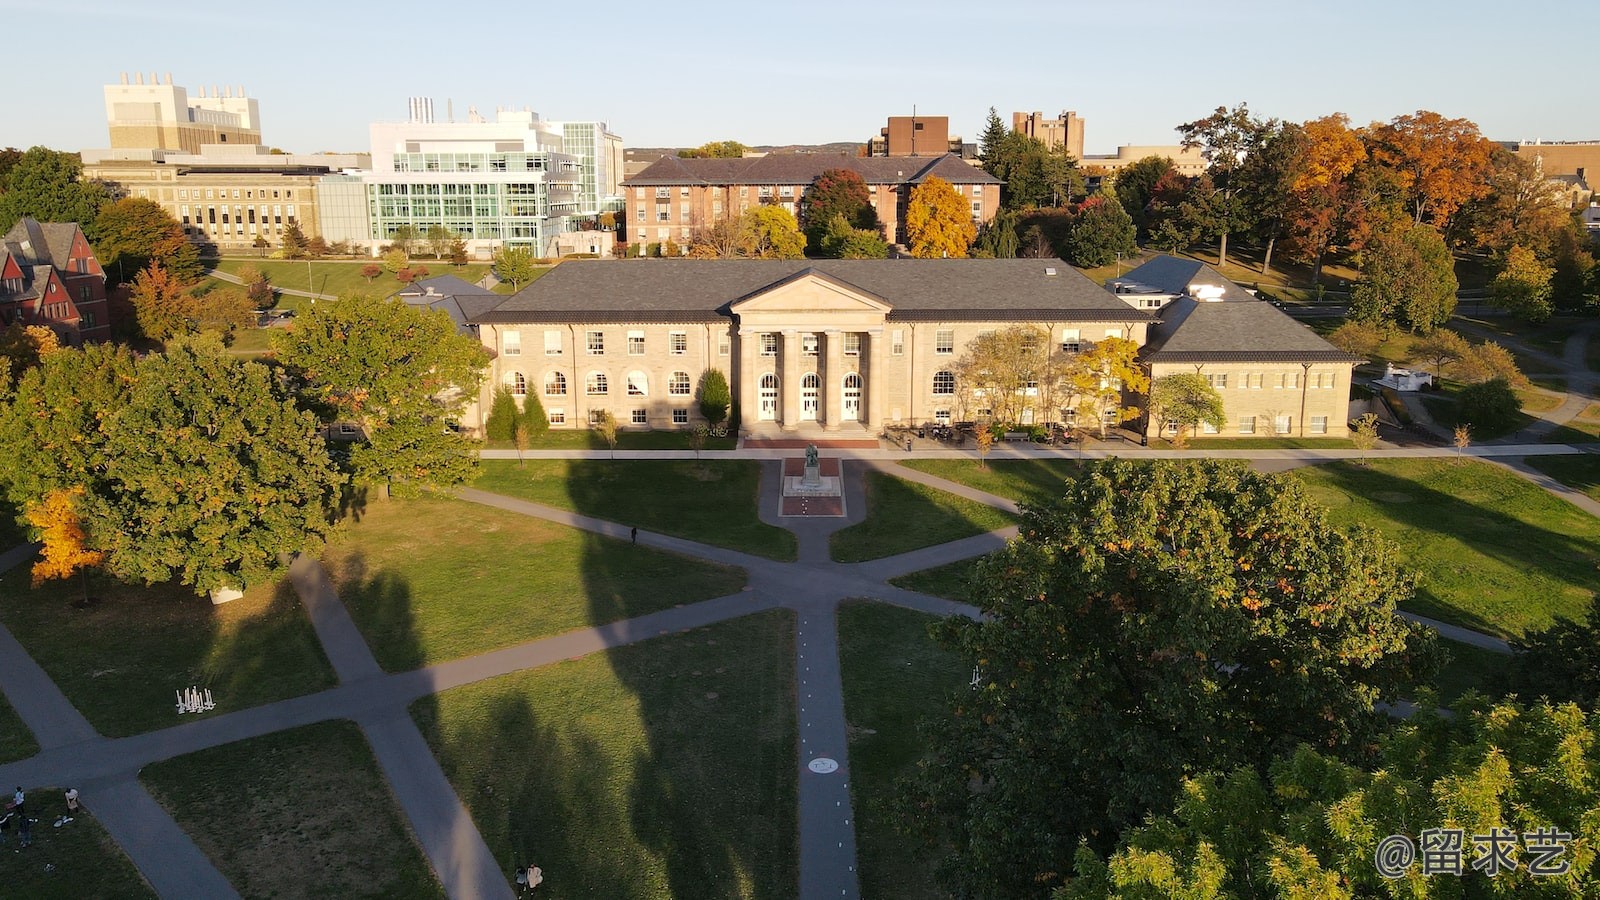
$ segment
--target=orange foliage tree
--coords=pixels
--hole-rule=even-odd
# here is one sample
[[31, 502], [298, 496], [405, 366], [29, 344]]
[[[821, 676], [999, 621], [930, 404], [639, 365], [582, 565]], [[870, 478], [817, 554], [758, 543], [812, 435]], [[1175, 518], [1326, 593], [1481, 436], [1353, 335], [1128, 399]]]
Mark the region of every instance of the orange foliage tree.
[[965, 258], [976, 236], [976, 229], [967, 200], [948, 182], [936, 176], [931, 176], [912, 190], [908, 203], [905, 226], [911, 255], [918, 258]]
[[[50, 490], [39, 504], [30, 506], [26, 512], [27, 521], [42, 532], [43, 552], [31, 569], [32, 583], [35, 588], [47, 580], [68, 578], [72, 574], [100, 564], [104, 557], [103, 552], [88, 548], [88, 538], [78, 513], [78, 505], [85, 493], [82, 485], [69, 488]], [[87, 600], [87, 583], [85, 579], [85, 596]]]
[[1416, 223], [1420, 224], [1426, 219], [1443, 232], [1458, 209], [1468, 202], [1485, 194], [1493, 144], [1481, 135], [1476, 124], [1466, 119], [1448, 119], [1436, 112], [1421, 110], [1414, 114], [1398, 116], [1386, 124], [1375, 124], [1366, 131], [1372, 159], [1396, 174]]

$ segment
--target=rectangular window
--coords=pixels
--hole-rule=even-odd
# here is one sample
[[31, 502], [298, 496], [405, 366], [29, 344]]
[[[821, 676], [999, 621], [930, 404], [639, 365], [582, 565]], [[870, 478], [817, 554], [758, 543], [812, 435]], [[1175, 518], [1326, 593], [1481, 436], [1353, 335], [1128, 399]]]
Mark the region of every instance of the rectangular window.
[[1207, 381], [1211, 387], [1218, 389], [1225, 389], [1228, 385], [1228, 377], [1226, 373], [1221, 374], [1211, 374], [1206, 376]]
[[632, 424], [637, 425], [645, 425], [648, 423], [647, 410], [641, 408], [632, 410], [631, 417]]
[[1255, 433], [1256, 424], [1256, 420], [1254, 416], [1242, 416], [1239, 421], [1239, 425], [1238, 429], [1240, 434], [1251, 435]]
[[502, 345], [501, 351], [503, 356], [519, 356], [521, 352], [520, 345], [520, 332], [516, 330], [507, 330], [501, 332]]
[[1201, 422], [1201, 433], [1206, 434], [1216, 434], [1220, 432], [1215, 425], [1210, 422]]
[[638, 205], [636, 208], [636, 215], [635, 220], [642, 223], [647, 217], [645, 205]]
[[547, 410], [547, 415], [549, 423], [553, 425], [566, 424], [566, 416], [564, 408], [551, 408]]
[[954, 351], [954, 330], [937, 330], [935, 336], [935, 353], [938, 355], [951, 355]]
[[781, 197], [788, 198], [792, 198], [795, 192], [793, 186], [784, 186], [780, 188], [779, 193]]
[[670, 199], [671, 193], [670, 188], [664, 187], [657, 187], [655, 195], [657, 199]]
[[561, 355], [562, 351], [561, 331], [557, 330], [544, 330], [544, 351], [547, 356]]
[[687, 201], [680, 204], [679, 217], [679, 222], [686, 222], [690, 220], [690, 205]]
[[805, 333], [801, 335], [801, 352], [803, 356], [807, 356], [814, 357], [818, 355], [819, 349], [819, 343], [818, 336], [814, 333]]
[[1334, 387], [1336, 382], [1336, 377], [1334, 373], [1318, 373], [1312, 376], [1310, 387], [1314, 389], [1330, 389]]
[[1081, 347], [1081, 330], [1077, 328], [1063, 328], [1061, 342], [1061, 351], [1068, 353], [1076, 353], [1080, 351]]
[[843, 353], [847, 356], [859, 356], [861, 351], [861, 337], [859, 332], [845, 332], [843, 335]]
[[718, 336], [717, 351], [718, 355], [722, 357], [730, 356], [731, 350], [731, 336], [727, 333], [720, 333]]
[[1326, 434], [1328, 430], [1327, 427], [1327, 416], [1312, 416], [1310, 419], [1310, 433], [1315, 434]]
[[631, 356], [643, 356], [645, 353], [645, 333], [641, 330], [631, 330], [627, 332], [627, 354]]
[[891, 331], [890, 346], [891, 355], [896, 356], [904, 355], [904, 329], [894, 329]]
[[1119, 339], [1123, 338], [1123, 330], [1119, 328], [1107, 328], [1105, 335], [1106, 339], [1110, 339], [1114, 338]]
[[599, 355], [604, 353], [604, 336], [602, 331], [586, 331], [586, 346], [588, 354], [593, 355]]
[[774, 333], [763, 333], [760, 335], [761, 341], [761, 355], [775, 357], [778, 353], [778, 334]]
[[689, 418], [689, 411], [686, 409], [672, 409], [672, 422], [676, 425], [683, 425], [688, 424]]
[[951, 423], [951, 411], [948, 409], [938, 409], [934, 411], [933, 416], [935, 424], [947, 426]]
[[972, 196], [981, 196], [983, 191], [983, 187], [980, 183], [972, 186]]
[[669, 352], [674, 355], [684, 355], [687, 351], [687, 332], [676, 331], [669, 334]]
[[1281, 435], [1290, 433], [1292, 425], [1292, 417], [1288, 415], [1282, 415], [1275, 418], [1275, 433]]
[[600, 424], [604, 417], [606, 410], [596, 409], [591, 409], [589, 412], [589, 425], [592, 427]]

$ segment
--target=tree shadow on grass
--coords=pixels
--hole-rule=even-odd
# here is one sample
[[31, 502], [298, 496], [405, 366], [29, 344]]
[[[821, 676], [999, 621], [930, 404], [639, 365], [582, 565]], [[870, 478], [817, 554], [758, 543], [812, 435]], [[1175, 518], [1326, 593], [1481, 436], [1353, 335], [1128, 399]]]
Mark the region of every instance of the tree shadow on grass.
[[860, 523], [833, 533], [829, 538], [830, 554], [836, 562], [859, 562], [881, 558], [978, 535], [1016, 523], [1016, 516], [986, 505], [874, 470], [866, 473], [867, 518]]

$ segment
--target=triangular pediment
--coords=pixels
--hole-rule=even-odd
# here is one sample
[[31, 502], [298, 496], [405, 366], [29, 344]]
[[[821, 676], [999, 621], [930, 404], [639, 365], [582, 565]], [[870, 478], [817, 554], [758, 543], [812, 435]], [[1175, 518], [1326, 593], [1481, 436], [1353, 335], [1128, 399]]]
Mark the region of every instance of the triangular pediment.
[[808, 268], [780, 281], [763, 287], [730, 304], [730, 311], [742, 317], [761, 315], [839, 313], [882, 317], [892, 310], [892, 304], [876, 294], [829, 275]]

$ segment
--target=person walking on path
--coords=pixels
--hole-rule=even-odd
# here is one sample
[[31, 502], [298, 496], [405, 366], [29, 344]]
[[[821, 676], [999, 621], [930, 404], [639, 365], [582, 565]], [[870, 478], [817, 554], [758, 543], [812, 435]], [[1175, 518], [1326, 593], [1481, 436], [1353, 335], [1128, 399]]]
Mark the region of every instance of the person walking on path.
[[79, 793], [76, 788], [69, 788], [65, 793], [66, 806], [68, 815], [75, 815], [79, 809]]
[[13, 799], [12, 807], [15, 813], [19, 816], [25, 816], [25, 795], [21, 787], [17, 786]]
[[630, 530], [630, 537], [631, 543], [636, 545], [637, 543], [638, 530], [637, 527], [632, 527]]
[[18, 815], [19, 825], [20, 846], [25, 849], [31, 845], [31, 825], [29, 817], [24, 813]]

